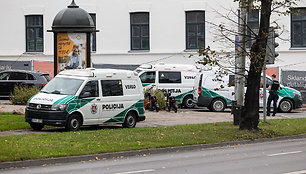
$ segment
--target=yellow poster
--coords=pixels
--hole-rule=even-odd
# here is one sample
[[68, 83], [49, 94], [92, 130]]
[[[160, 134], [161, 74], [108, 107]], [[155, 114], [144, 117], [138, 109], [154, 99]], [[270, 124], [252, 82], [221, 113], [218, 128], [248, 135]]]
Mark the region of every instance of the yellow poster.
[[58, 72], [59, 72], [66, 69], [82, 69], [86, 67], [86, 33], [58, 33], [57, 36], [57, 58]]

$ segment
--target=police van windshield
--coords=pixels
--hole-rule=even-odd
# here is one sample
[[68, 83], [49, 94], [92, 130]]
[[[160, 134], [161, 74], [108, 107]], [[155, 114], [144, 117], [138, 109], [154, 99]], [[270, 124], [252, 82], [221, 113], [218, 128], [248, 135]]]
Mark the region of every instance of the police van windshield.
[[55, 78], [50, 81], [40, 92], [52, 94], [71, 95], [75, 95], [75, 94], [80, 87], [84, 80], [68, 78], [55, 77]]

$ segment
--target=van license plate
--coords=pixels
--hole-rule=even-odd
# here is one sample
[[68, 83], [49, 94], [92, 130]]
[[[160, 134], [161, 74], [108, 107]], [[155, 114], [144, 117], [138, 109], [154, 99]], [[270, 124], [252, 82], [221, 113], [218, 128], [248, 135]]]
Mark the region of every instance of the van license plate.
[[42, 119], [36, 119], [32, 118], [32, 122], [35, 123], [42, 123]]

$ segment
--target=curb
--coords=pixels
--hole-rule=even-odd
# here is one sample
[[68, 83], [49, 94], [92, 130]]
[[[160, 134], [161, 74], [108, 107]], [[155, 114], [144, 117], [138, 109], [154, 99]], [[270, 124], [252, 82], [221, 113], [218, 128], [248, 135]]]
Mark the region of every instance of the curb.
[[174, 152], [193, 150], [199, 150], [213, 148], [231, 146], [249, 144], [261, 143], [266, 142], [270, 142], [286, 140], [290, 140], [306, 138], [306, 134], [300, 134], [298, 135], [288, 136], [284, 136], [272, 138], [268, 138], [251, 140], [246, 140], [230, 142], [216, 143], [208, 144], [204, 144], [185, 146], [181, 146], [162, 148], [147, 149], [139, 150], [128, 151], [108, 153], [96, 154], [76, 156], [62, 157], [56, 158], [52, 158], [33, 160], [20, 161], [6, 162], [0, 162], [0, 169], [17, 168], [30, 167], [35, 166], [39, 166], [54, 165], [60, 163], [84, 162], [87, 161], [95, 161], [115, 158], [119, 158], [137, 156], [143, 156], [147, 155]]

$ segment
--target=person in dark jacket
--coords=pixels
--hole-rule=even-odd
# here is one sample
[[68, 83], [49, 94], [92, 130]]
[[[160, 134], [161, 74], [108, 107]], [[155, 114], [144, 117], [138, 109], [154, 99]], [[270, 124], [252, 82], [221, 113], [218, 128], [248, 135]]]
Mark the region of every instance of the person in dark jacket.
[[269, 85], [268, 90], [269, 88], [269, 95], [267, 103], [267, 116], [270, 116], [270, 107], [272, 100], [273, 102], [273, 115], [271, 116], [275, 116], [275, 115], [277, 111], [277, 102], [279, 97], [278, 96], [277, 91], [280, 90], [280, 85], [278, 81], [276, 80], [276, 76], [274, 73], [272, 76], [272, 81]]

